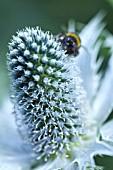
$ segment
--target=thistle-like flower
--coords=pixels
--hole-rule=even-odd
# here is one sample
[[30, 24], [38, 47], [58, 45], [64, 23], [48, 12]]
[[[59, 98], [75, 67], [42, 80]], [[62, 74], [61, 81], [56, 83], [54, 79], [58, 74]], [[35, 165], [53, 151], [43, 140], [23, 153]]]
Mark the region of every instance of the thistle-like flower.
[[78, 70], [76, 64], [72, 64], [72, 59], [68, 59], [67, 55], [65, 55], [65, 52], [61, 49], [61, 45], [55, 41], [54, 37], [47, 32], [45, 33], [37, 27], [38, 28], [27, 28], [17, 33], [17, 36], [14, 36], [12, 41], [9, 46], [8, 60], [8, 64], [11, 76], [13, 80], [12, 85], [13, 86], [12, 99], [14, 106], [14, 113], [15, 113], [18, 126], [20, 132], [24, 138], [31, 146], [36, 155], [36, 158], [39, 159], [43, 158], [47, 161], [47, 158], [52, 156], [52, 158], [60, 153], [66, 153], [78, 135], [82, 133], [83, 119], [86, 110], [80, 109], [83, 108], [84, 94], [85, 94], [80, 84], [81, 81], [78, 75]]

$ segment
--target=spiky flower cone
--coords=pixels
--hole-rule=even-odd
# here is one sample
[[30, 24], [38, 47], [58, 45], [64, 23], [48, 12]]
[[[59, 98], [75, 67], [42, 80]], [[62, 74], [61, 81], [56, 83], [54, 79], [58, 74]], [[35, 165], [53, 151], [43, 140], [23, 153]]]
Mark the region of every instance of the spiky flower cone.
[[62, 51], [60, 43], [57, 43], [52, 35], [47, 32], [45, 33], [37, 27], [38, 28], [27, 28], [23, 30], [18, 32], [16, 36], [13, 37], [12, 41], [9, 46], [8, 60], [8, 64], [11, 78], [12, 78], [12, 99], [14, 106], [14, 111], [17, 121], [18, 128], [25, 141], [29, 143], [33, 150], [36, 155], [37, 159], [43, 159], [47, 160], [48, 157], [54, 156], [67, 151], [71, 145], [71, 143], [75, 141], [79, 133], [81, 133], [82, 119], [83, 112], [81, 108], [82, 108], [82, 101], [84, 94], [80, 85], [80, 79], [78, 76], [78, 70], [75, 63], [74, 65], [72, 60], [65, 55], [64, 51]]

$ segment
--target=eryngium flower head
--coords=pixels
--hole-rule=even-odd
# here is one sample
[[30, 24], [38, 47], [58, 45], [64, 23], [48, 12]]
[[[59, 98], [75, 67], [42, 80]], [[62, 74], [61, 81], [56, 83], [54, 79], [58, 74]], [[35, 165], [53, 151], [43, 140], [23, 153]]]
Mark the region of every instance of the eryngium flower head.
[[54, 37], [47, 32], [45, 33], [37, 27], [38, 28], [27, 28], [23, 30], [18, 32], [16, 36], [14, 36], [9, 46], [8, 61], [8, 65], [13, 82], [12, 83], [13, 90], [12, 93], [12, 100], [14, 104], [14, 112], [16, 117], [18, 128], [24, 138], [31, 146], [38, 159], [44, 158], [46, 161], [48, 157], [57, 155], [60, 153], [64, 153], [68, 150], [72, 143], [76, 138], [78, 134], [82, 133], [81, 129], [82, 123], [82, 105], [84, 94], [80, 85], [79, 85], [81, 80], [78, 76], [78, 70], [72, 60], [66, 56], [64, 52], [61, 48], [61, 45], [55, 41]]

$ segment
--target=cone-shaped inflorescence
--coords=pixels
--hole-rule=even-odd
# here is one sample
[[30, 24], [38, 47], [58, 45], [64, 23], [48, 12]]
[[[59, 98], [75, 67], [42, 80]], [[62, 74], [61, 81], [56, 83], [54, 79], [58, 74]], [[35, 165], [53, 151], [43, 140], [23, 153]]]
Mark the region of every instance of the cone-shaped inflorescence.
[[45, 33], [37, 27], [38, 28], [27, 28], [23, 30], [18, 32], [16, 36], [15, 35], [9, 45], [8, 62], [8, 66], [10, 71], [10, 75], [12, 79], [12, 100], [14, 104], [14, 111], [17, 121], [18, 128], [24, 138], [31, 146], [33, 150], [36, 155], [37, 159], [43, 159], [47, 160], [48, 157], [57, 155], [60, 153], [64, 153], [68, 150], [71, 143], [76, 137], [80, 133], [81, 125], [81, 118], [82, 114], [81, 103], [83, 95], [82, 90], [80, 85], [80, 80], [78, 76], [78, 71], [75, 64], [72, 64], [69, 58], [61, 48], [61, 45], [55, 41], [54, 37], [47, 32]]

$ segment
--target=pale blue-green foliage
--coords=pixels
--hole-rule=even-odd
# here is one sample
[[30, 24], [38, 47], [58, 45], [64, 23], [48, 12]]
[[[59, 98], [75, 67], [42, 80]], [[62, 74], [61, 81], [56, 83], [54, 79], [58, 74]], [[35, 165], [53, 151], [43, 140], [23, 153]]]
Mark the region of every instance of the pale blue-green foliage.
[[[9, 45], [8, 62], [9, 69], [12, 80], [12, 86], [13, 90], [12, 95], [12, 99], [14, 106], [14, 113], [16, 116], [18, 127], [20, 132], [24, 138], [25, 141], [29, 143], [36, 155], [36, 158], [39, 159], [43, 158], [46, 160], [52, 155], [56, 156], [60, 153], [66, 154], [67, 150], [69, 150], [71, 143], [75, 141], [78, 134], [82, 133], [81, 127], [83, 126], [81, 118], [82, 112], [82, 99], [84, 94], [82, 89], [79, 84], [80, 84], [80, 79], [78, 76], [78, 71], [76, 65], [73, 66], [65, 53], [61, 48], [61, 44], [55, 41], [54, 37], [47, 32], [44, 32], [38, 28], [27, 28], [23, 30], [18, 32], [16, 36], [15, 35]], [[72, 68], [73, 68], [74, 77], [71, 72]]]

